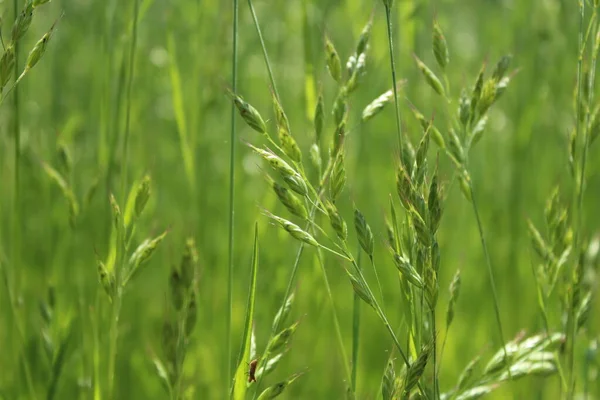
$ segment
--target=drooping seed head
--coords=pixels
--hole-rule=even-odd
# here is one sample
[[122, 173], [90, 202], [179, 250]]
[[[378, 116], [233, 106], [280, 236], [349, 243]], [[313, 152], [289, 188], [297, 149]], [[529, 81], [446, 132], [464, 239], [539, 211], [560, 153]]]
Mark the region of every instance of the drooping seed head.
[[4, 88], [10, 79], [14, 70], [15, 55], [14, 51], [14, 47], [11, 43], [5, 50], [0, 61], [0, 91]]
[[366, 52], [369, 40], [370, 39], [373, 20], [372, 15], [368, 22], [363, 28], [359, 37], [359, 38], [356, 50], [356, 55], [360, 55]]
[[39, 61], [44, 54], [47, 46], [57, 25], [58, 21], [62, 18], [62, 14], [61, 17], [54, 22], [49, 31], [45, 33], [39, 41], [38, 41], [30, 52], [28, 56], [24, 73], [22, 75], [27, 71], [33, 68]]
[[333, 166], [331, 174], [329, 183], [330, 183], [329, 187], [330, 197], [332, 201], [335, 202], [341, 193], [345, 185], [346, 181], [346, 173], [344, 161], [344, 152], [340, 151], [335, 160]]
[[325, 109], [323, 95], [321, 90], [319, 94], [315, 110], [314, 121], [314, 126], [316, 139], [315, 142], [319, 144], [321, 139], [324, 123], [324, 117]]
[[345, 242], [347, 239], [347, 225], [346, 223], [339, 213], [336, 206], [330, 201], [326, 201], [325, 204], [326, 209], [331, 225], [333, 229], [336, 233], [339, 239]]
[[362, 281], [360, 281], [355, 277], [352, 274], [348, 273], [354, 292], [367, 304], [372, 307], [374, 307], [373, 300], [369, 292]]
[[439, 190], [437, 173], [433, 175], [429, 189], [429, 195], [427, 204], [430, 218], [430, 230], [432, 235], [436, 233], [440, 223], [442, 214], [442, 208]]
[[139, 184], [136, 190], [135, 199], [135, 206], [134, 208], [136, 217], [139, 217], [143, 211], [149, 199], [151, 191], [151, 180], [149, 176], [145, 175], [141, 182]]
[[445, 96], [445, 91], [443, 85], [439, 79], [432, 70], [415, 55], [414, 54], [414, 58], [418, 68], [421, 72], [426, 81], [433, 90], [441, 96]]
[[472, 91], [470, 104], [471, 110], [470, 109], [471, 120], [474, 120], [475, 116], [475, 111], [477, 110], [477, 106], [482, 93], [483, 85], [484, 74], [486, 69], [486, 64], [484, 63], [481, 68], [476, 79], [474, 86]]
[[268, 211], [264, 211], [264, 214], [283, 228], [294, 238], [312, 246], [319, 247], [319, 243], [315, 240], [313, 236], [306, 232], [296, 225], [291, 222], [280, 217], [274, 215]]
[[408, 395], [410, 392], [417, 384], [423, 374], [429, 358], [431, 351], [431, 346], [424, 346], [416, 360], [412, 363], [408, 369], [405, 380], [404, 387], [404, 393]]
[[317, 170], [317, 171], [321, 171], [322, 167], [322, 163], [321, 152], [318, 144], [317, 143], [313, 143], [309, 151], [310, 159], [313, 165]]
[[296, 331], [299, 324], [299, 320], [290, 326], [284, 329], [271, 339], [268, 346], [269, 352], [272, 353], [276, 352], [288, 344], [291, 339]]
[[342, 73], [341, 62], [338, 54], [334, 46], [329, 37], [325, 36], [326, 63], [331, 76], [336, 82], [341, 83], [342, 79]]
[[189, 297], [186, 309], [186, 317], [184, 322], [185, 334], [186, 337], [190, 337], [196, 324], [197, 320], [197, 308], [196, 297], [195, 293], [191, 290]]
[[245, 101], [244, 101], [242, 97], [232, 92], [228, 92], [238, 110], [240, 115], [249, 126], [256, 131], [264, 135], [267, 132], [266, 125], [263, 119], [258, 111], [251, 105]]
[[432, 41], [433, 47], [433, 52], [436, 60], [441, 69], [445, 69], [449, 61], [449, 54], [447, 42], [442, 30], [436, 18], [433, 24], [433, 37]]
[[360, 245], [365, 252], [371, 257], [373, 256], [374, 248], [374, 237], [370, 227], [367, 222], [364, 216], [361, 211], [355, 208], [354, 213], [354, 223]]
[[294, 161], [299, 163], [302, 159], [302, 154], [295, 140], [292, 136], [288, 119], [276, 95], [273, 92], [273, 103], [278, 131], [279, 140], [284, 153]]
[[383, 400], [393, 400], [395, 393], [395, 384], [396, 376], [395, 372], [393, 359], [389, 358], [383, 377], [382, 382], [382, 394]]
[[424, 286], [423, 280], [417, 271], [406, 257], [404, 257], [397, 253], [394, 253], [393, 256], [395, 264], [398, 269], [406, 280], [418, 288], [423, 288]]
[[488, 79], [485, 83], [483, 87], [480, 99], [478, 103], [478, 112], [480, 116], [483, 116], [489, 109], [496, 99], [496, 93], [497, 93], [496, 89], [497, 83], [492, 79]]
[[196, 268], [198, 261], [198, 255], [194, 239], [190, 237], [186, 241], [185, 249], [180, 263], [181, 280], [185, 288], [188, 289], [191, 287], [195, 277], [196, 272]]
[[272, 326], [272, 333], [276, 333], [281, 325], [284, 324], [291, 311], [292, 306], [296, 295], [292, 292], [288, 298], [283, 306], [279, 309], [274, 318]]
[[338, 126], [343, 123], [345, 123], [348, 111], [347, 92], [343, 86], [339, 91], [337, 96], [334, 102], [332, 113], [334, 118], [334, 122], [336, 126]]
[[512, 59], [512, 55], [508, 54], [509, 55], [504, 55], [498, 62], [496, 65], [492, 74], [492, 80], [493, 78], [496, 82], [500, 82], [504, 77], [510, 66]]
[[267, 176], [267, 180], [280, 201], [288, 210], [292, 214], [297, 216], [304, 220], [308, 217], [307, 211], [302, 202], [289, 190], [275, 181], [271, 178]]
[[12, 43], [15, 43], [21, 39], [25, 34], [28, 30], [31, 24], [33, 16], [33, 4], [28, 1], [24, 8], [18, 16], [14, 23], [12, 30]]

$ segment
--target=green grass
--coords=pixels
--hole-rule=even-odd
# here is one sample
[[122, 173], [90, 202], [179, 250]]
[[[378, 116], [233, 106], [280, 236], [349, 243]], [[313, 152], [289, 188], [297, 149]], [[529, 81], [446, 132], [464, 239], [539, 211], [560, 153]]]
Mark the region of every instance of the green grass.
[[[600, 178], [596, 136], [599, 131], [595, 74], [599, 25], [593, 1], [515, 2], [394, 1], [388, 10], [381, 0], [272, 2], [262, 0], [165, 2], [148, 0], [89, 2], [55, 0], [35, 8], [31, 24], [18, 42], [0, 107], [0, 288], [0, 400], [40, 398], [221, 399], [230, 395], [235, 374], [238, 395], [250, 360], [257, 359], [257, 382], [250, 385], [244, 397], [263, 399], [282, 389], [281, 398], [331, 398], [382, 399], [381, 388], [408, 383], [403, 367], [408, 364], [415, 393], [422, 390], [432, 400], [455, 389], [469, 361], [482, 357], [457, 393], [475, 387], [491, 392], [487, 398], [600, 397], [600, 384], [592, 378], [599, 367], [597, 293]], [[483, 94], [499, 58], [512, 53], [508, 87], [491, 107], [462, 125], [458, 111], [463, 97], [470, 102], [478, 73], [484, 64]], [[365, 73], [347, 96], [342, 90], [352, 79], [345, 65], [372, 19]], [[298, 173], [292, 186], [244, 142], [270, 148]], [[269, 138], [248, 126], [226, 91], [239, 94], [262, 116]], [[531, 338], [546, 332], [565, 332], [565, 346], [542, 341], [534, 350], [510, 347], [516, 337]], [[4, 45], [12, 43], [12, 23], [26, 1], [0, 2]], [[12, 90], [14, 78], [22, 73], [31, 51], [47, 31], [52, 33], [41, 57]], [[375, 116], [363, 122], [360, 113], [369, 103], [403, 79]], [[339, 83], [327, 68], [325, 36], [335, 48], [342, 69]], [[436, 175], [442, 219], [435, 230], [429, 224], [434, 215], [431, 182]], [[447, 65], [440, 65], [440, 43], [432, 43], [433, 31], [444, 34], [450, 55]], [[320, 90], [324, 99], [323, 132], [315, 136], [315, 108]], [[471, 141], [477, 118], [486, 113], [488, 121], [480, 141]], [[398, 197], [398, 171], [409, 179], [407, 204]], [[460, 296], [450, 299], [449, 284], [460, 268]], [[343, 170], [330, 159], [330, 147], [343, 154]], [[149, 198], [142, 208], [144, 176], [151, 177]], [[432, 127], [422, 139], [431, 120], [440, 133], [446, 148], [439, 147]], [[317, 143], [322, 167], [313, 166], [310, 149]], [[290, 127], [286, 137], [284, 120], [272, 104], [276, 98]], [[108, 198], [114, 193], [121, 217], [116, 218]], [[300, 203], [308, 220], [288, 212]], [[330, 219], [331, 206], [347, 226]], [[265, 172], [287, 192], [275, 191]], [[150, 250], [142, 264], [135, 249]], [[552, 366], [538, 363], [541, 356], [554, 358]], [[449, 327], [445, 318], [450, 303], [454, 315]], [[294, 160], [294, 142], [302, 153], [302, 161]], [[274, 369], [268, 375], [258, 371], [268, 362]], [[265, 210], [294, 224], [267, 218]], [[307, 186], [307, 195], [297, 193], [298, 182]], [[413, 54], [430, 70], [424, 75]], [[387, 361], [394, 360], [395, 384]], [[355, 208], [364, 216], [355, 225]], [[437, 94], [435, 76], [445, 96]]]

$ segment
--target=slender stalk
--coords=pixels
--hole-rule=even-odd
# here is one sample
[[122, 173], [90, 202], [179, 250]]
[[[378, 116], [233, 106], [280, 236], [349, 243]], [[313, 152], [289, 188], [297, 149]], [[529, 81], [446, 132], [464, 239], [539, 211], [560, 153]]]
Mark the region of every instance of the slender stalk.
[[[18, 85], [15, 84], [13, 98], [13, 112], [14, 118], [13, 123], [14, 145], [14, 205], [13, 224], [12, 229], [13, 233], [12, 244], [12, 281], [18, 286], [17, 274], [21, 269], [21, 217], [20, 181], [21, 151], [20, 111], [19, 90]], [[23, 360], [24, 370], [28, 388], [31, 398], [35, 399], [36, 395], [31, 374], [31, 369], [29, 359], [26, 353], [23, 353]], [[25, 346], [24, 333], [16, 307], [12, 296], [9, 292], [11, 307], [18, 333], [22, 346]], [[18, 41], [14, 41], [14, 75], [16, 80], [19, 75], [19, 71], [20, 47]], [[16, 20], [19, 14], [18, 0], [13, 0], [13, 4], [14, 20]], [[10, 282], [6, 282], [8, 287]]]
[[374, 262], [374, 258], [373, 256], [369, 256], [370, 262], [373, 269], [376, 280], [378, 287], [379, 293], [381, 297], [382, 306], [385, 308], [385, 303], [383, 291], [380, 279], [377, 270], [376, 266]]
[[[353, 320], [352, 343], [352, 382], [351, 380], [352, 388], [352, 392], [356, 394], [356, 382], [358, 359], [359, 344], [360, 322], [360, 307], [361, 299], [355, 291], [353, 301]], [[361, 266], [361, 252], [359, 247], [357, 262], [358, 268], [362, 267]]]
[[[576, 139], [579, 141], [583, 133], [583, 143], [580, 173], [579, 179], [575, 178], [576, 208], [576, 219], [574, 247], [576, 256], [578, 256], [580, 250], [580, 246], [583, 210], [583, 199], [585, 172], [588, 144], [588, 138], [587, 125], [589, 121], [589, 109], [586, 113], [586, 126], [582, 129], [580, 116], [582, 111], [583, 79], [584, 35], [585, 1], [579, 0], [579, 7], [578, 57], [577, 68], [577, 89], [576, 120]], [[572, 399], [574, 394], [576, 379], [574, 359], [576, 340], [576, 313], [575, 306], [571, 300], [567, 325], [569, 330], [568, 335], [569, 341], [567, 357], [568, 361], [569, 382], [567, 398]], [[595, 72], [595, 55], [593, 55], [592, 66], [590, 69], [590, 84], [589, 89], [592, 89], [592, 84]], [[589, 93], [589, 100], [593, 99], [593, 93]], [[592, 104], [588, 103], [588, 109]]]
[[395, 111], [397, 130], [398, 147], [400, 151], [400, 154], [402, 154], [403, 143], [402, 136], [402, 131], [397, 92], [396, 81], [397, 83], [394, 55], [392, 36], [391, 5], [386, 4], [385, 8], [386, 12], [387, 27], [389, 50], [390, 59], [392, 76], [392, 84], [394, 97], [395, 107]]
[[438, 400], [440, 391], [439, 388], [439, 378], [437, 364], [437, 341], [436, 322], [435, 309], [431, 309], [432, 338], [433, 348], [432, 350], [433, 354], [433, 371], [434, 377], [433, 375], [434, 380], [433, 391], [433, 400]]
[[[227, 357], [225, 378], [226, 376], [225, 386], [228, 391], [231, 381], [231, 352], [232, 348], [231, 337], [231, 326], [233, 294], [233, 261], [234, 239], [234, 209], [235, 187], [235, 133], [236, 129], [235, 106], [232, 102], [231, 109], [230, 153], [229, 178], [229, 226], [228, 249], [228, 272], [227, 295], [228, 300], [226, 322], [226, 357]], [[232, 31], [233, 37], [232, 60], [232, 89], [235, 94], [237, 88], [237, 68], [238, 38], [238, 0], [233, 0], [233, 26]]]
[[122, 164], [121, 187], [121, 192], [122, 200], [121, 204], [125, 205], [127, 193], [126, 194], [128, 158], [129, 157], [128, 144], [130, 135], [132, 94], [132, 90], [134, 74], [136, 48], [137, 40], [137, 30], [139, 11], [139, 0], [133, 0], [133, 21], [131, 33], [131, 37], [129, 57], [128, 80], [126, 94], [126, 104], [125, 127], [122, 151]]
[[259, 23], [253, 5], [252, 0], [248, 0], [248, 3], [250, 10], [254, 23], [261, 46], [270, 81], [271, 86], [274, 93], [277, 99], [280, 100], [279, 94], [277, 88], [274, 78], [268, 55], [266, 49]]
[[[123, 291], [122, 286], [121, 272], [124, 266], [125, 256], [125, 248], [126, 238], [119, 234], [117, 236], [117, 262], [115, 266], [115, 278], [116, 290], [112, 303], [110, 324], [109, 341], [108, 380], [108, 398], [112, 399], [114, 395], [115, 369], [117, 352], [118, 336], [118, 326], [121, 308]], [[133, 0], [133, 22], [131, 30], [131, 40], [129, 58], [128, 78], [126, 94], [126, 115], [122, 154], [121, 188], [122, 204], [126, 205], [127, 195], [126, 189], [127, 181], [128, 151], [128, 144], [130, 133], [132, 93], [132, 86], [134, 75], [135, 58], [137, 39], [137, 29], [139, 13], [139, 0]], [[134, 228], [132, 225], [132, 233]]]
[[496, 288], [495, 280], [490, 257], [480, 217], [474, 192], [472, 183], [469, 179], [469, 189], [471, 196], [471, 202], [478, 228], [480, 239], [483, 249], [486, 261], [487, 270], [491, 288], [494, 305], [495, 316], [498, 327], [498, 331], [506, 362], [507, 370], [510, 380], [512, 377], [510, 370], [510, 362], [507, 354], [506, 345], [500, 314], [498, 298]]

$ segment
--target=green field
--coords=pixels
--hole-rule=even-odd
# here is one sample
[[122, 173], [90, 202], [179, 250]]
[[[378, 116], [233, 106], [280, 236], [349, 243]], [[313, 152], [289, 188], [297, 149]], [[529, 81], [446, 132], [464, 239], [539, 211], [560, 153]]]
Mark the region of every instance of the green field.
[[[270, 399], [282, 388], [281, 399], [472, 399], [600, 399], [598, 301], [600, 165], [596, 140], [600, 133], [600, 107], [595, 76], [600, 37], [599, 1], [423, 0], [247, 0], [0, 0], [3, 54], [0, 67], [0, 399]], [[247, 373], [257, 359], [256, 382]], [[294, 300], [275, 317], [291, 292]], [[383, 94], [376, 109], [366, 107]]]

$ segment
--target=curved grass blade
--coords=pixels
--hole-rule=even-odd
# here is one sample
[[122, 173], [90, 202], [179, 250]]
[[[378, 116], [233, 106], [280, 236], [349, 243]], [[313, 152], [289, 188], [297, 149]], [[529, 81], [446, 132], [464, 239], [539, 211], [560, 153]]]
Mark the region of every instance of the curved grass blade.
[[255, 233], [251, 272], [251, 278], [246, 311], [243, 340], [236, 372], [230, 398], [234, 400], [244, 400], [247, 389], [246, 376], [251, 354], [252, 331], [256, 290], [256, 286], [258, 263], [258, 227], [255, 223]]

